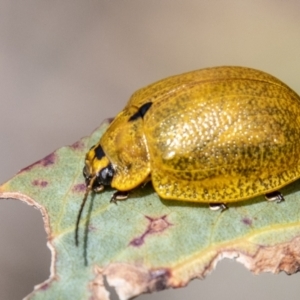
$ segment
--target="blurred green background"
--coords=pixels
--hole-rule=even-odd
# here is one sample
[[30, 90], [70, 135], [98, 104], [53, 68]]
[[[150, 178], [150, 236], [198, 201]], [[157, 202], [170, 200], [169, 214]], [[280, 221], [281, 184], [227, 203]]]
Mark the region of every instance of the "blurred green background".
[[[66, 0], [59, 1], [29, 0], [18, 1], [0, 0], [0, 135], [1, 139], [0, 156], [0, 182], [6, 181], [20, 169], [45, 156], [63, 145], [71, 144], [80, 138], [91, 133], [105, 118], [113, 116], [123, 108], [131, 94], [137, 89], [167, 76], [205, 67], [220, 65], [241, 65], [263, 70], [277, 76], [300, 94], [300, 2], [296, 0], [291, 1], [269, 0], [229, 0], [225, 1], [183, 0], [122, 1], [94, 0], [88, 1]], [[34, 285], [46, 279], [49, 275], [50, 253], [46, 246], [46, 239], [40, 212], [17, 201], [0, 201], [0, 299], [9, 300], [20, 299], [32, 291]], [[256, 276], [234, 261], [225, 260], [220, 263], [215, 271], [203, 281], [195, 280], [187, 288], [140, 296], [138, 299], [255, 299], [299, 299], [300, 288], [298, 275], [288, 276], [284, 274], [276, 275], [264, 274]]]

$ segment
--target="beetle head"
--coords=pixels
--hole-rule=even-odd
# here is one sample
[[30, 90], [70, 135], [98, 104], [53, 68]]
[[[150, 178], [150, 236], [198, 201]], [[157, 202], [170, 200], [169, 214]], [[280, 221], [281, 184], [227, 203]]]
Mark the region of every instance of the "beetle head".
[[97, 144], [90, 149], [86, 156], [85, 163], [83, 170], [83, 174], [85, 178], [86, 184], [86, 191], [79, 211], [77, 217], [75, 233], [75, 243], [78, 247], [78, 236], [79, 224], [84, 206], [88, 196], [91, 190], [98, 192], [103, 190], [105, 186], [110, 186], [114, 175], [114, 170], [111, 163], [106, 156], [100, 144]]
[[104, 188], [104, 186], [110, 186], [114, 175], [114, 170], [109, 160], [106, 156], [100, 144], [97, 144], [90, 149], [86, 156], [85, 162], [85, 166], [83, 169], [83, 175], [84, 175], [87, 187], [89, 190], [93, 190], [96, 192], [102, 191]]

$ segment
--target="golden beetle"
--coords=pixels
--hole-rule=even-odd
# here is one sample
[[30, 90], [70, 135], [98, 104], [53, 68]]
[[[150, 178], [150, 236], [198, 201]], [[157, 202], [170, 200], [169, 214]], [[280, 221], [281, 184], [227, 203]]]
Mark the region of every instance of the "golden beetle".
[[[261, 71], [243, 67], [216, 67], [189, 72], [164, 79], [139, 90], [133, 94], [127, 105], [116, 117], [98, 143], [90, 149], [86, 156], [84, 171], [87, 187], [85, 199], [90, 190], [99, 191], [108, 185], [117, 190], [112, 197], [113, 201], [127, 197], [128, 192], [151, 180], [156, 193], [162, 198], [175, 200], [214, 203], [225, 203], [234, 202], [275, 191], [300, 177], [300, 97], [286, 85], [274, 77]], [[278, 193], [275, 197], [279, 201], [283, 197]]]

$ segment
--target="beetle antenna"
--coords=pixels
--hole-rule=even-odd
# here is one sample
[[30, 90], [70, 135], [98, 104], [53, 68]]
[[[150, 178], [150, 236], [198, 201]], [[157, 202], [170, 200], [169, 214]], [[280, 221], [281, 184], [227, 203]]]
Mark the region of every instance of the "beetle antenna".
[[94, 176], [91, 180], [89, 184], [86, 189], [83, 200], [82, 201], [80, 209], [77, 216], [76, 226], [75, 233], [75, 243], [77, 247], [79, 245], [78, 238], [79, 224], [81, 217], [82, 212], [86, 202], [88, 196], [92, 188], [94, 182], [96, 178], [96, 176]]

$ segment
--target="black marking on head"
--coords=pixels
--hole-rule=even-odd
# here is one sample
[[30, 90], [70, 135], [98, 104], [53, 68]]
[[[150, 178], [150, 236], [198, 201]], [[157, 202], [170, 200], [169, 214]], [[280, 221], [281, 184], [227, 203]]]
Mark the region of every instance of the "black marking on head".
[[152, 106], [152, 102], [148, 102], [144, 104], [143, 104], [136, 113], [132, 115], [129, 119], [129, 121], [133, 121], [139, 118], [143, 118], [149, 109]]
[[102, 159], [105, 155], [105, 154], [100, 144], [94, 149], [96, 157], [98, 160]]

